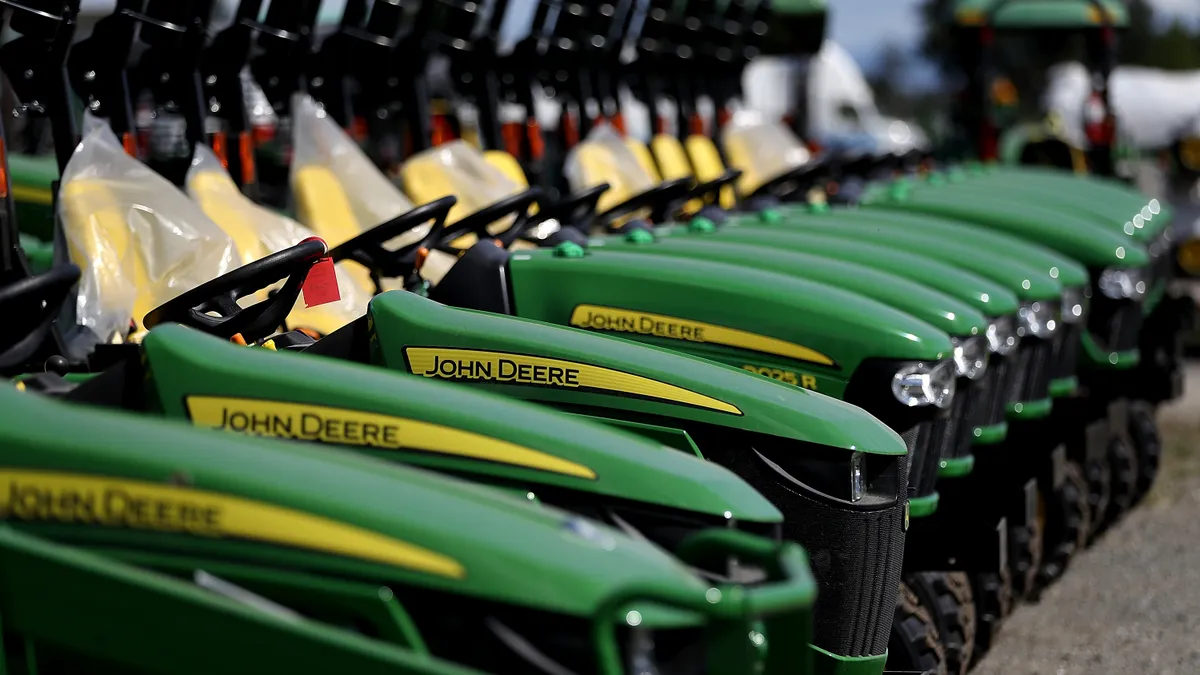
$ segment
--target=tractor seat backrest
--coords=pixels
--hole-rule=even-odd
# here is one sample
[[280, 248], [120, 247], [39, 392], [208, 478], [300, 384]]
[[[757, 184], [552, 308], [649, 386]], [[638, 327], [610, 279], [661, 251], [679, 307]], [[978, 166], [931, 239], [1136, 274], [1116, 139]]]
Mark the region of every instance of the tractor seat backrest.
[[579, 192], [607, 183], [610, 188], [601, 196], [596, 210], [602, 213], [653, 187], [661, 182], [649, 151], [645, 145], [631, 139], [623, 139], [611, 130], [603, 129], [595, 131], [584, 141], [575, 147], [568, 156], [564, 170], [572, 191]]
[[[690, 180], [696, 180], [696, 175], [683, 144], [674, 136], [667, 134], [657, 134], [652, 140], [650, 146], [663, 180], [670, 181], [683, 179]], [[704, 201], [700, 199], [692, 199], [683, 208], [684, 214], [694, 214], [704, 207]]]
[[[209, 217], [237, 243], [243, 265], [293, 245], [313, 235], [312, 231], [287, 217], [255, 204], [242, 193], [227, 172], [218, 165], [210, 169], [192, 171], [188, 177], [188, 192]], [[288, 326], [311, 329], [321, 334], [328, 334], [362, 315], [374, 290], [368, 271], [354, 263], [339, 263], [336, 270], [341, 299], [336, 302], [309, 308], [299, 299], [287, 319]], [[265, 290], [258, 299], [266, 299]]]
[[737, 114], [726, 126], [721, 137], [730, 167], [740, 170], [742, 174], [738, 182], [738, 190], [743, 195], [749, 195], [769, 181], [811, 160], [813, 155], [804, 144], [785, 126], [781, 123], [764, 119], [756, 113], [745, 111]]
[[[695, 172], [695, 176], [698, 182], [705, 183], [717, 180], [727, 171], [716, 143], [706, 136], [692, 134], [684, 142], [687, 155]], [[727, 209], [732, 209], [736, 207], [737, 201], [736, 193], [732, 187], [726, 187], [721, 190], [720, 199], [720, 207]]]
[[[134, 236], [126, 220], [127, 209], [102, 181], [72, 180], [62, 186], [60, 193], [60, 218], [70, 257], [81, 269], [79, 321], [96, 331], [101, 339], [108, 340], [114, 331], [124, 332], [130, 318], [137, 321], [138, 331], [143, 330], [139, 320], [159, 304]], [[120, 322], [120, 315], [129, 315], [124, 322]]]

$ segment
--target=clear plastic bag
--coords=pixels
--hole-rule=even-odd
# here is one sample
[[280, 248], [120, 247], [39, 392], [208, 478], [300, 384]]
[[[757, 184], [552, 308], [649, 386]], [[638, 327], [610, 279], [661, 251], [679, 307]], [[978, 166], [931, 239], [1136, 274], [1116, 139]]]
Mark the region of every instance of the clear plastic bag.
[[332, 232], [326, 232], [328, 215], [321, 203], [337, 198], [329, 192], [335, 188], [340, 191], [353, 216], [359, 233], [386, 222], [412, 209], [413, 205], [341, 128], [308, 95], [296, 95], [292, 105], [293, 139], [293, 188], [301, 221], [325, 237], [330, 246], [336, 246], [350, 238], [335, 225], [340, 236], [331, 238]]
[[648, 173], [624, 139], [609, 125], [599, 125], [590, 132], [584, 141], [569, 152], [564, 165], [564, 173], [573, 192], [580, 192], [605, 183], [610, 186], [598, 202], [598, 211], [602, 212], [654, 187], [657, 181]]
[[767, 119], [755, 111], [743, 110], [737, 112], [722, 131], [722, 143], [729, 161], [730, 168], [738, 169], [743, 172], [738, 184], [740, 194], [747, 195], [774, 178], [811, 161], [812, 155], [809, 150], [793, 132], [780, 122]]
[[239, 266], [240, 260], [235, 243], [174, 185], [125, 152], [120, 142], [107, 126], [89, 118], [84, 124], [87, 131], [63, 173], [58, 209], [71, 259], [82, 269], [76, 319], [106, 341], [127, 334], [132, 319], [140, 333], [144, 314], [181, 293]]
[[[458, 200], [447, 219], [451, 223], [494, 203], [523, 191], [525, 187], [517, 184], [487, 160], [481, 151], [460, 139], [422, 152], [409, 159], [401, 169], [406, 192], [416, 201], [426, 203], [453, 194]], [[494, 233], [506, 228], [511, 219], [505, 219], [489, 228]]]
[[[236, 242], [243, 265], [294, 245], [307, 238], [315, 236], [313, 232], [291, 218], [258, 205], [242, 194], [216, 155], [207, 146], [197, 145], [187, 179], [188, 194], [199, 204], [206, 214]], [[364, 313], [374, 290], [368, 273], [355, 263], [343, 263], [334, 267], [341, 297], [339, 301], [307, 309], [300, 299], [287, 319], [289, 325], [310, 328], [326, 334], [359, 317]]]

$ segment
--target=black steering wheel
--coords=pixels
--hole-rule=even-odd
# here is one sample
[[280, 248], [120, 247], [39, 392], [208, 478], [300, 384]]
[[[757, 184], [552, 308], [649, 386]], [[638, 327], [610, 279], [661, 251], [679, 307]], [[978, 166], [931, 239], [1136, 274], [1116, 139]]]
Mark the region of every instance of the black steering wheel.
[[[179, 323], [229, 340], [239, 333], [249, 343], [269, 335], [282, 325], [294, 306], [312, 266], [326, 255], [326, 244], [315, 237], [245, 265], [183, 293], [148, 313], [142, 323], [147, 329], [168, 322]], [[269, 298], [242, 309], [236, 301], [285, 279], [283, 287]]]
[[43, 343], [52, 324], [68, 295], [80, 278], [80, 269], [72, 263], [64, 263], [40, 275], [24, 278], [0, 287], [0, 315], [12, 324], [0, 336], [0, 371], [25, 365]]
[[[474, 233], [480, 240], [495, 239], [506, 249], [525, 231], [530, 219], [529, 208], [544, 195], [540, 188], [534, 187], [520, 193], [504, 198], [481, 209], [448, 226], [441, 229], [437, 247], [445, 252], [458, 252], [449, 243], [467, 234]], [[498, 235], [492, 235], [487, 230], [489, 225], [509, 215], [517, 216], [510, 228]]]
[[691, 189], [691, 180], [684, 178], [664, 182], [632, 197], [606, 211], [595, 216], [594, 222], [607, 227], [614, 221], [647, 208], [652, 210], [651, 221], [658, 222], [665, 220], [672, 206], [686, 199]]
[[[329, 255], [336, 262], [351, 260], [360, 264], [368, 269], [376, 286], [376, 293], [381, 290], [380, 279], [405, 277], [417, 270], [423, 261], [423, 249], [428, 252], [442, 237], [446, 218], [457, 201], [455, 197], [448, 196], [415, 208], [367, 231], [330, 250]], [[420, 240], [392, 250], [383, 247], [386, 242], [431, 220], [432, 224], [428, 231]]]
[[688, 192], [686, 196], [687, 201], [698, 198], [713, 202], [720, 203], [720, 193], [722, 189], [733, 184], [742, 176], [743, 172], [737, 169], [728, 169], [715, 179], [695, 185]]
[[598, 207], [599, 200], [610, 187], [606, 182], [591, 188], [569, 195], [557, 202], [546, 205], [539, 204], [540, 209], [538, 213], [531, 216], [526, 228], [527, 230], [550, 220], [556, 220], [564, 227], [576, 225], [585, 225], [592, 220]]
[[769, 196], [784, 197], [791, 196], [804, 189], [810, 187], [819, 178], [821, 174], [833, 171], [839, 162], [831, 155], [821, 155], [801, 165], [772, 178], [755, 189], [749, 197]]

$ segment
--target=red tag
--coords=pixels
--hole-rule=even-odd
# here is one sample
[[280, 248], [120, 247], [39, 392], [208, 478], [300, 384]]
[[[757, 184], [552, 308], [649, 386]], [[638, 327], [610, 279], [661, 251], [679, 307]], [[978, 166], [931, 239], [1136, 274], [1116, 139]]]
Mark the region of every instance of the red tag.
[[[311, 268], [302, 286], [302, 292], [306, 307], [309, 308], [335, 302], [341, 299], [334, 263], [331, 257], [326, 256], [318, 260]], [[303, 241], [319, 239], [315, 236]]]

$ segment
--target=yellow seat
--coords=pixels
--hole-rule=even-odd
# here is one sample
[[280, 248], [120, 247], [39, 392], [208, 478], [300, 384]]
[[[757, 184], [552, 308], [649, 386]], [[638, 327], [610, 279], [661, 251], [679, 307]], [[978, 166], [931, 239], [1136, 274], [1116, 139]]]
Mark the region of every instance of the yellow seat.
[[[163, 293], [153, 287], [142, 253], [126, 220], [127, 209], [103, 181], [76, 179], [63, 184], [60, 196], [62, 223], [70, 257], [82, 270], [81, 292], [92, 297], [101, 304], [98, 310], [117, 316], [129, 312], [137, 327], [135, 332], [143, 332], [142, 317], [160, 304], [157, 299]], [[111, 331], [124, 329], [113, 321], [109, 326], [88, 326], [102, 329], [101, 339], [109, 341]]]
[[293, 191], [298, 219], [324, 239], [331, 249], [359, 235], [364, 231], [340, 181], [332, 171], [324, 167], [313, 165], [298, 167], [293, 177]]
[[[241, 255], [243, 265], [293, 245], [311, 235], [298, 224], [270, 212], [245, 197], [224, 170], [193, 171], [188, 180], [188, 190], [208, 217], [233, 239]], [[322, 334], [329, 334], [361, 315], [375, 289], [367, 270], [354, 263], [340, 263], [336, 268], [342, 299], [338, 302], [307, 308], [300, 297], [288, 317], [288, 326], [310, 329]], [[257, 299], [265, 299], [268, 293], [264, 290]], [[321, 210], [330, 211], [327, 205], [320, 205]], [[341, 193], [343, 204], [346, 197]], [[343, 227], [346, 218], [341, 218]]]
[[[710, 138], [700, 135], [690, 135], [685, 142], [685, 149], [695, 173], [697, 182], [706, 183], [719, 179], [725, 173], [726, 169], [717, 146]], [[719, 203], [722, 208], [731, 209], [737, 206], [737, 195], [732, 186], [722, 188]]]
[[749, 195], [771, 180], [809, 162], [813, 155], [794, 133], [781, 123], [761, 119], [756, 115], [747, 115], [740, 119], [736, 116], [726, 127], [723, 133], [722, 141], [730, 166], [742, 172], [737, 184], [739, 193], [744, 196]]
[[[650, 148], [661, 172], [661, 177], [667, 181], [682, 180], [694, 180], [696, 177], [683, 144], [676, 137], [666, 134], [658, 134], [652, 139]], [[684, 213], [690, 215], [699, 211], [704, 205], [703, 199], [692, 199], [684, 207]]]

